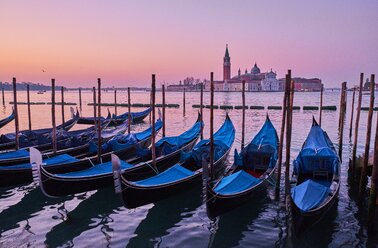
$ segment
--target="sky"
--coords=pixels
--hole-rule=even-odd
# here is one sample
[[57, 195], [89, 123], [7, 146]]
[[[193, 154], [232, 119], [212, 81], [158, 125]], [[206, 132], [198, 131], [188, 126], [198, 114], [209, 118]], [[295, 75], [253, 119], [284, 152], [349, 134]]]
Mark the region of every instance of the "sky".
[[226, 44], [228, 44], [231, 60], [231, 75], [236, 75], [239, 68], [243, 71], [251, 69], [256, 61], [262, 72], [272, 69], [277, 72], [279, 78], [283, 78], [288, 69], [292, 69], [292, 75], [309, 78], [316, 77], [321, 78], [326, 87], [339, 87], [344, 80], [353, 84], [358, 83], [360, 71], [369, 75], [378, 72], [378, 0], [323, 0], [311, 1], [295, 0], [277, 1], [261, 0], [187, 0], [137, 0], [133, 1], [119, 0], [106, 1], [92, 0], [32, 0], [0, 0], [0, 82], [10, 82], [13, 76], [20, 82], [50, 83], [51, 78], [55, 78], [58, 84], [71, 87], [96, 85], [97, 78], [101, 77], [104, 86], [126, 87], [131, 86], [150, 86], [151, 74], [156, 74], [157, 83], [175, 83], [189, 76], [196, 78], [208, 78], [213, 70], [216, 81], [223, 78], [223, 58]]

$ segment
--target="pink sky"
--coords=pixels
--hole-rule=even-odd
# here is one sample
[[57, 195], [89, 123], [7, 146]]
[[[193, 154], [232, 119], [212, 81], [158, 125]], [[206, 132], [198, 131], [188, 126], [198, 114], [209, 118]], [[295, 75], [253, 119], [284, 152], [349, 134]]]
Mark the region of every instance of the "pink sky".
[[237, 74], [238, 68], [250, 70], [256, 61], [263, 72], [272, 69], [282, 78], [289, 67], [293, 72], [293, 76], [320, 77], [327, 87], [338, 87], [342, 81], [357, 82], [360, 71], [366, 74], [377, 73], [378, 63], [378, 0], [353, 1], [351, 0], [317, 1], [290, 0], [286, 1], [222, 1], [218, 0], [208, 1], [193, 0], [189, 1], [172, 0], [152, 1], [75, 1], [35, 0], [31, 1], [3, 0], [0, 3], [0, 28], [1, 34], [0, 57], [0, 81], [9, 81], [15, 76], [18, 81], [27, 81], [49, 84], [52, 77], [56, 78], [57, 83], [70, 87], [95, 85], [97, 77], [101, 77], [105, 86], [149, 86], [152, 72], [156, 74], [158, 82], [174, 83], [188, 76], [199, 78], [209, 77], [210, 71], [214, 71], [216, 79], [222, 79], [222, 61], [226, 43], [229, 44], [232, 76]]

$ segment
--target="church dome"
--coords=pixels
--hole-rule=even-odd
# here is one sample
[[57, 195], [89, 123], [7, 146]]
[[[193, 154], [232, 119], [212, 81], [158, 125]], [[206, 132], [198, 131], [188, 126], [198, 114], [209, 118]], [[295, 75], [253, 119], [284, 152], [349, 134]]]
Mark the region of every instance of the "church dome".
[[266, 77], [269, 78], [276, 78], [276, 73], [273, 72], [271, 68], [271, 71], [266, 74]]
[[253, 68], [251, 69], [251, 73], [254, 74], [260, 74], [260, 69], [258, 68], [256, 63], [255, 63]]

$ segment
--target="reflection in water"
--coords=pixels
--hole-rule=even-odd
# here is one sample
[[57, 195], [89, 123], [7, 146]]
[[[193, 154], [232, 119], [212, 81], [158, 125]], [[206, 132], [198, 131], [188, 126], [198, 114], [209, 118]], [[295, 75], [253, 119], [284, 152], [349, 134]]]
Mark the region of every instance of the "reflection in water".
[[81, 235], [85, 231], [101, 226], [101, 230], [104, 235], [106, 240], [110, 241], [110, 236], [106, 233], [112, 231], [107, 224], [114, 221], [109, 215], [122, 205], [122, 204], [118, 196], [114, 194], [114, 190], [111, 188], [105, 188], [98, 191], [86, 199], [81, 201], [79, 205], [73, 210], [67, 214], [67, 219], [52, 228], [51, 231], [46, 234], [46, 239], [45, 244], [51, 247], [55, 247], [70, 243], [73, 244], [73, 239]]
[[161, 241], [160, 238], [168, 234], [169, 234], [169, 229], [173, 228], [178, 223], [184, 219], [192, 217], [193, 211], [199, 207], [202, 203], [201, 192], [201, 186], [197, 186], [189, 191], [187, 191], [169, 198], [155, 203], [153, 207], [149, 209], [146, 217], [138, 226], [135, 231], [136, 236], [129, 240], [127, 247], [149, 247], [158, 245]]
[[212, 237], [210, 238], [210, 242], [209, 247], [234, 247], [240, 245], [239, 242], [244, 239], [245, 235], [244, 232], [249, 230], [250, 226], [257, 217], [265, 210], [268, 200], [264, 197], [255, 197], [254, 199], [249, 201], [245, 204], [240, 207], [221, 216], [216, 218], [211, 225]]
[[[105, 189], [83, 198], [77, 197], [65, 199], [49, 199], [43, 196], [39, 189], [24, 187], [0, 189], [0, 245], [10, 243], [15, 239], [23, 246], [36, 243], [52, 247], [59, 246], [73, 246], [80, 242], [80, 246], [95, 246], [106, 241], [125, 245], [126, 240], [130, 240], [129, 246], [178, 246], [177, 244], [188, 246], [195, 244], [200, 247], [209, 242], [209, 235], [206, 228], [209, 224], [199, 194], [187, 192], [165, 200], [137, 211], [116, 211], [122, 205], [118, 196], [114, 195], [113, 189]], [[294, 239], [289, 243], [286, 231], [286, 212], [268, 197], [260, 200], [256, 199], [232, 212], [219, 218], [218, 222], [213, 223], [212, 247], [253, 246], [257, 244], [268, 247], [288, 245], [308, 246], [317, 244], [331, 247], [352, 246], [376, 246], [377, 236], [368, 236], [364, 224], [366, 220], [366, 209], [362, 207], [359, 212], [351, 187], [347, 182], [347, 161], [350, 156], [351, 148], [349, 133], [351, 101], [349, 101], [345, 120], [343, 156], [343, 165], [341, 171], [341, 185], [337, 209], [326, 215], [324, 222], [320, 222], [304, 234], [304, 238]], [[250, 141], [264, 122], [267, 113], [278, 131], [280, 129], [282, 111], [278, 110], [266, 110], [267, 106], [277, 106], [282, 104], [283, 92], [246, 92], [246, 106], [257, 105], [265, 106], [264, 110], [246, 110], [246, 142]], [[186, 117], [182, 116], [182, 92], [166, 92], [166, 103], [180, 103], [180, 108], [166, 108], [167, 135], [178, 134], [190, 127], [197, 117], [198, 109], [192, 108], [191, 104], [199, 104], [199, 92], [186, 92]], [[292, 159], [297, 155], [310, 128], [313, 114], [317, 118], [320, 111], [305, 111], [301, 110], [293, 113]], [[323, 111], [322, 126], [336, 145], [338, 138], [338, 122], [339, 111]], [[51, 120], [45, 116], [51, 109], [51, 105], [31, 105], [33, 128], [51, 127]], [[319, 92], [295, 92], [294, 106], [314, 106], [319, 104]], [[215, 105], [241, 105], [241, 93], [215, 92]], [[357, 147], [358, 156], [363, 152], [366, 133], [367, 111], [362, 111], [359, 128], [359, 143]], [[228, 110], [236, 128], [236, 139], [241, 140], [241, 110]], [[339, 105], [340, 92], [325, 91], [323, 105]], [[94, 108], [87, 105], [92, 99], [92, 92], [83, 90], [83, 116], [91, 116]], [[28, 129], [27, 106], [19, 105], [20, 130]], [[132, 93], [132, 103], [148, 103], [149, 92], [136, 91]], [[223, 122], [226, 111], [219, 109], [215, 111], [214, 125], [215, 129]], [[209, 137], [209, 109], [204, 109], [204, 138]], [[32, 101], [49, 102], [52, 94], [39, 95], [32, 93]], [[78, 102], [78, 91], [68, 91], [65, 96], [67, 102]], [[103, 91], [102, 100], [109, 103], [114, 102], [114, 93]], [[14, 132], [14, 121], [0, 129], [0, 133]], [[147, 118], [144, 123], [132, 126], [133, 131], [144, 130], [149, 124]], [[11, 106], [0, 107], [3, 117], [11, 112]], [[127, 102], [127, 93], [119, 92], [119, 102]], [[26, 101], [26, 92], [19, 91], [19, 101]], [[209, 92], [204, 92], [204, 105], [209, 104]], [[369, 106], [369, 98], [363, 97], [362, 106]], [[83, 125], [74, 125], [73, 130], [83, 129]], [[232, 149], [240, 148], [240, 142], [235, 142]], [[137, 225], [134, 235], [125, 235], [125, 232], [132, 232]], [[161, 103], [161, 94], [157, 94], [157, 102]], [[61, 123], [61, 115], [57, 114], [57, 123]], [[124, 112], [128, 109], [119, 107], [118, 112]], [[141, 109], [132, 107], [131, 111], [141, 111]], [[67, 110], [65, 118], [69, 119], [70, 114]], [[77, 207], [67, 214], [66, 209], [71, 209]], [[233, 157], [229, 155], [229, 160], [232, 164]], [[30, 235], [29, 230], [36, 234]], [[107, 111], [104, 106], [103, 113]]]
[[0, 237], [3, 232], [16, 228], [20, 227], [19, 222], [29, 219], [36, 215], [43, 210], [46, 205], [52, 205], [58, 203], [62, 201], [62, 199], [47, 198], [43, 194], [39, 188], [30, 187], [22, 193], [25, 194], [19, 202], [2, 211], [0, 214], [0, 218], [1, 222], [0, 227]]

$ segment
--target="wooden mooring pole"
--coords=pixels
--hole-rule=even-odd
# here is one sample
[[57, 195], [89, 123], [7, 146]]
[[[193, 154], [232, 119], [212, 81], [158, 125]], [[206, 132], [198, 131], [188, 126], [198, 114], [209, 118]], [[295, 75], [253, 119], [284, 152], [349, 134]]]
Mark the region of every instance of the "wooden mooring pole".
[[285, 198], [289, 196], [290, 194], [290, 178], [289, 180], [290, 174], [290, 158], [291, 144], [292, 122], [292, 114], [294, 95], [294, 81], [291, 80], [291, 70], [288, 70], [286, 86], [290, 85], [290, 93], [288, 94], [287, 105], [288, 106], [287, 110], [287, 114], [286, 119], [287, 117], [286, 140], [286, 151], [285, 170]]
[[184, 86], [183, 93], [183, 116], [185, 116], [186, 112], [186, 98], [185, 100], [186, 97], [186, 93], [185, 95], [186, 91], [185, 87]]
[[243, 80], [242, 83], [242, 129], [241, 146], [241, 150], [243, 150], [245, 141], [245, 80]]
[[149, 116], [149, 123], [151, 127], [152, 124], [152, 120], [151, 122], [152, 118], [152, 90], [151, 88], [150, 97], [150, 104], [151, 110]]
[[368, 205], [368, 231], [370, 232], [374, 232], [376, 201], [376, 197], [378, 186], [378, 114], [376, 114], [376, 120], [377, 118], [376, 125], [376, 129], [374, 147], [374, 159], [372, 172], [372, 176], [370, 194]]
[[283, 145], [285, 128], [285, 124], [287, 112], [288, 93], [289, 89], [288, 82], [289, 82], [288, 77], [286, 74], [285, 92], [284, 90], [283, 104], [282, 109], [283, 107], [281, 123], [280, 137], [279, 141], [278, 160], [277, 180], [276, 185], [276, 197], [277, 199], [279, 195], [280, 185], [282, 167], [282, 161]]
[[79, 88], [79, 102], [80, 110], [82, 110], [82, 90], [80, 86]]
[[353, 90], [352, 100], [351, 115], [350, 123], [349, 136], [350, 141], [352, 137], [353, 122], [354, 114], [354, 110], [355, 94], [355, 87]]
[[98, 118], [97, 122], [98, 140], [98, 145], [97, 143], [98, 152], [97, 150], [98, 162], [100, 163], [102, 162], [101, 158], [102, 152], [102, 143], [101, 126], [101, 78], [99, 78], [97, 79], [98, 83]]
[[15, 121], [15, 149], [18, 150], [19, 148], [19, 118], [18, 114], [17, 99], [17, 91], [16, 82], [16, 78], [14, 77], [12, 81], [13, 87], [13, 99], [14, 103]]
[[96, 122], [97, 116], [97, 111], [96, 109], [97, 105], [96, 100], [97, 102], [96, 97], [96, 89], [97, 88], [93, 87], [93, 108], [94, 114], [93, 114], [95, 122]]
[[5, 105], [5, 101], [4, 88], [2, 88], [2, 101], [4, 107]]
[[165, 99], [165, 86], [163, 83], [162, 88], [162, 119], [163, 123], [162, 132], [162, 137], [165, 137], [166, 133], [166, 129], [165, 116], [165, 104], [166, 106]]
[[117, 115], [117, 89], [114, 89], [114, 98], [115, 112], [116, 117]]
[[344, 126], [346, 103], [345, 94], [346, 96], [346, 82], [343, 82], [342, 84], [341, 97], [340, 102], [340, 106], [339, 125], [339, 156], [341, 161], [342, 161], [343, 135]]
[[53, 151], [54, 155], [57, 151], [57, 147], [56, 132], [56, 123], [55, 106], [55, 79], [51, 79], [51, 88], [52, 92], [51, 97], [51, 101], [52, 121], [52, 129], [53, 127], [52, 136], [52, 142]]
[[321, 88], [320, 101], [319, 116], [319, 124], [321, 127], [322, 120], [322, 116], [323, 100], [323, 93], [324, 89], [323, 84]]
[[151, 118], [152, 118], [151, 122], [152, 126], [152, 138], [151, 136], [152, 142], [152, 149], [151, 147], [152, 155], [152, 164], [155, 169], [156, 167], [156, 154], [155, 145], [156, 147], [155, 140], [155, 134], [156, 136], [155, 127], [155, 99], [156, 85], [155, 74], [152, 74], [151, 100], [152, 112]]
[[131, 121], [132, 123], [131, 114], [131, 96], [130, 87], [128, 87], [128, 134], [130, 134], [131, 130]]
[[27, 88], [27, 102], [28, 118], [28, 127], [30, 131], [32, 130], [31, 117], [31, 113], [30, 98], [30, 86], [28, 83]]
[[62, 116], [62, 125], [64, 129], [65, 125], [65, 108], [64, 93], [64, 88], [62, 85], [61, 90], [61, 100], [62, 104], [61, 108], [62, 107], [61, 109], [62, 113], [61, 112]]
[[214, 121], [214, 89], [213, 72], [211, 72], [210, 77], [211, 85], [210, 94], [210, 152], [209, 157], [210, 163], [209, 161], [210, 166], [210, 170], [209, 174], [211, 179], [214, 179], [214, 166], [213, 168], [214, 160], [214, 133], [213, 135]]
[[367, 122], [367, 131], [366, 138], [364, 155], [363, 164], [360, 177], [359, 194], [359, 202], [362, 202], [363, 198], [365, 194], [367, 181], [367, 173], [369, 157], [370, 147], [371, 132], [372, 126], [372, 121], [374, 105], [375, 79], [375, 75], [373, 74], [371, 75], [370, 84], [370, 100], [368, 117]]
[[354, 134], [354, 139], [352, 151], [352, 161], [351, 163], [352, 177], [354, 180], [354, 177], [356, 169], [356, 157], [358, 141], [358, 133], [359, 127], [360, 115], [362, 100], [362, 90], [363, 86], [364, 74], [362, 73], [361, 72], [360, 77], [359, 94], [358, 101], [356, 118]]
[[201, 87], [200, 92], [200, 105], [201, 125], [202, 125], [201, 128], [201, 135], [200, 137], [202, 141], [203, 139], [203, 127], [204, 129], [203, 120], [203, 83], [201, 83], [200, 86]]

